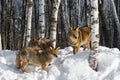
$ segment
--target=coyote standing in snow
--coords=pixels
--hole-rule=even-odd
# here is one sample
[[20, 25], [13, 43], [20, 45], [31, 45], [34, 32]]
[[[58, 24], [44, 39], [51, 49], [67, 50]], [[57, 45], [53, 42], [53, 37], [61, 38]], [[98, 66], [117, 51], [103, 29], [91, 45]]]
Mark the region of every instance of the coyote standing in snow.
[[73, 29], [72, 27], [69, 28], [67, 36], [67, 40], [69, 44], [73, 47], [73, 53], [75, 54], [80, 50], [80, 46], [83, 46], [84, 50], [87, 48], [90, 48], [91, 44], [90, 46], [91, 42], [91, 31], [90, 27], [84, 26], [85, 27], [77, 28]]
[[57, 57], [58, 53], [58, 49], [59, 51], [60, 47], [55, 48], [51, 47], [48, 48], [50, 49], [45, 51], [34, 48], [28, 47], [26, 48], [22, 49], [24, 50], [19, 51], [19, 52], [16, 58], [16, 66], [17, 68], [22, 70], [22, 72], [27, 72], [26, 70], [26, 66], [27, 68], [28, 64], [32, 64], [40, 67], [41, 65], [42, 70], [46, 70], [47, 66], [52, 62], [55, 57]]

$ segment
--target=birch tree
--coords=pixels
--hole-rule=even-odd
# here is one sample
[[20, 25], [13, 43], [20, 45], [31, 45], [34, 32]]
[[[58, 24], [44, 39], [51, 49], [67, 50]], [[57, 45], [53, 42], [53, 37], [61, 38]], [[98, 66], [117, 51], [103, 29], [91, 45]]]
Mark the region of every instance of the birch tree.
[[31, 23], [32, 19], [32, 12], [33, 0], [28, 0], [28, 11], [27, 15], [28, 13], [27, 20], [27, 26], [26, 39], [26, 45], [27, 47], [29, 40], [30, 42], [31, 34], [31, 25], [32, 21]]
[[91, 0], [91, 29], [92, 27], [91, 33], [92, 31], [91, 40], [91, 53], [89, 57], [89, 65], [93, 70], [97, 70], [98, 62], [98, 54], [99, 40], [99, 22], [98, 13], [99, 15], [98, 8], [98, 0]]
[[56, 35], [57, 31], [56, 33], [57, 27], [57, 20], [58, 12], [60, 4], [60, 1], [62, 0], [52, 0], [52, 4], [53, 2], [52, 7], [51, 21], [51, 27], [50, 38], [51, 40], [55, 40], [52, 45], [54, 46], [52, 47], [56, 47]]
[[39, 0], [39, 26], [40, 28], [39, 37], [44, 38], [45, 36], [45, 9], [44, 11], [45, 0]]

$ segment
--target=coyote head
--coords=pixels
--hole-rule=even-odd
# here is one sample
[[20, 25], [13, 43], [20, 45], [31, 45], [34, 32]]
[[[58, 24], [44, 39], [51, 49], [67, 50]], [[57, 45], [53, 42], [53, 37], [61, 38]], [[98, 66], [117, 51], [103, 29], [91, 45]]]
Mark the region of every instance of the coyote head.
[[72, 29], [74, 28], [70, 27], [68, 31], [67, 38], [68, 42], [71, 44], [76, 44], [77, 43], [79, 38], [80, 38], [80, 32], [79, 28]]
[[56, 58], [58, 56], [58, 52], [60, 48], [60, 47], [55, 48], [51, 47], [49, 47], [49, 53], [55, 56]]

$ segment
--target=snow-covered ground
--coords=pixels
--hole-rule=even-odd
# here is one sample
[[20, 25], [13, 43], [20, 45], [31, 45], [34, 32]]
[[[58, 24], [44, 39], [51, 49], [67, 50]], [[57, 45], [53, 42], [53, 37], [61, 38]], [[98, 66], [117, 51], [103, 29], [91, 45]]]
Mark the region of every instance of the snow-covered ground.
[[28, 66], [27, 70], [31, 72], [29, 73], [23, 73], [19, 70], [16, 68], [15, 63], [16, 55], [17, 51], [12, 51], [8, 50], [0, 51], [0, 80], [120, 80], [120, 51], [116, 48], [109, 48], [101, 46], [99, 48], [99, 54], [98, 58], [99, 62], [98, 67], [98, 71], [96, 72], [90, 68], [88, 63], [88, 59], [90, 52], [91, 51], [83, 51], [81, 47], [81, 51], [79, 52], [75, 55], [73, 55], [72, 50], [73, 50], [72, 47], [68, 47], [59, 50], [59, 54], [58, 58], [56, 58], [53, 64], [47, 68], [47, 71], [42, 71], [37, 67], [30, 65]]

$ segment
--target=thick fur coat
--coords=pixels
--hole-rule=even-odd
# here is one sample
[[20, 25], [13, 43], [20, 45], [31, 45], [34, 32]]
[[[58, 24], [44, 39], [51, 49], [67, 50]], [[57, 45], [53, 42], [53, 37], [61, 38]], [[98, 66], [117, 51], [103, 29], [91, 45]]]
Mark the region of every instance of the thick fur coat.
[[83, 46], [84, 50], [87, 48], [90, 48], [91, 44], [91, 31], [90, 27], [84, 26], [85, 27], [77, 28], [73, 29], [72, 27], [69, 28], [67, 36], [67, 40], [69, 44], [73, 47], [73, 53], [75, 54], [80, 50], [80, 46]]
[[49, 49], [45, 51], [43, 50], [36, 49], [36, 48], [27, 47], [22, 50], [20, 51], [19, 52], [16, 58], [16, 66], [17, 68], [22, 70], [22, 72], [27, 72], [26, 70], [26, 66], [27, 68], [28, 64], [32, 64], [38, 66], [42, 68], [42, 70], [46, 70], [47, 66], [52, 62], [55, 57], [57, 57], [59, 49], [61, 48], [59, 47], [55, 48], [49, 47]]

